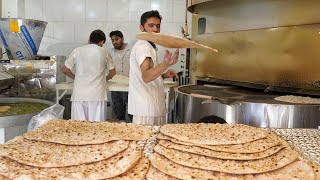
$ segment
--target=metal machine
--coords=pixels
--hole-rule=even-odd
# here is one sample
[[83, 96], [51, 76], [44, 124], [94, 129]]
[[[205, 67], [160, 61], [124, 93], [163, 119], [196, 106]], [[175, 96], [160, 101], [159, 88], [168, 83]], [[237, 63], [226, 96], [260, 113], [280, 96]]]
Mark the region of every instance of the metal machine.
[[320, 98], [320, 73], [319, 69], [320, 63], [319, 59], [320, 55], [319, 46], [320, 16], [320, 2], [315, 0], [305, 1], [294, 0], [290, 1], [258, 0], [217, 0], [193, 0], [187, 9], [193, 13], [192, 26], [192, 40], [217, 49], [220, 53], [216, 54], [202, 49], [192, 49], [191, 53], [190, 78], [195, 85], [181, 87], [177, 88], [176, 115], [176, 122], [200, 122], [208, 117], [220, 118], [228, 123], [237, 122], [262, 127], [289, 128], [318, 128], [320, 122], [317, 118], [320, 114], [320, 104], [294, 104], [275, 101], [273, 97], [290, 94]]
[[[2, 18], [0, 21], [0, 36], [8, 57], [10, 59], [1, 60], [0, 67], [0, 107], [2, 104], [29, 103], [39, 103], [52, 106], [55, 99], [55, 86], [57, 81], [65, 81], [65, 76], [61, 76], [60, 67], [65, 59], [65, 56], [42, 56], [37, 54], [47, 23], [47, 22], [29, 19], [9, 18]], [[37, 113], [30, 114], [5, 116], [0, 117], [0, 144], [16, 136], [26, 132], [28, 123], [31, 117]]]

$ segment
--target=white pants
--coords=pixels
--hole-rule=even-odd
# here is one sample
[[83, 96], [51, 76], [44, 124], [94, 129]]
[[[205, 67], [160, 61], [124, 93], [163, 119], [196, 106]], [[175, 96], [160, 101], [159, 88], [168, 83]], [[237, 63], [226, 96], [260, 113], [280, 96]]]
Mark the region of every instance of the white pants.
[[166, 123], [166, 119], [165, 116], [153, 117], [136, 116], [133, 116], [132, 122], [135, 124], [139, 124], [152, 125], [156, 125], [156, 126], [165, 124]]
[[103, 101], [74, 101], [72, 102], [71, 113], [71, 119], [76, 120], [80, 120], [99, 121], [105, 121], [106, 119], [105, 114], [105, 110], [104, 106], [105, 102]]

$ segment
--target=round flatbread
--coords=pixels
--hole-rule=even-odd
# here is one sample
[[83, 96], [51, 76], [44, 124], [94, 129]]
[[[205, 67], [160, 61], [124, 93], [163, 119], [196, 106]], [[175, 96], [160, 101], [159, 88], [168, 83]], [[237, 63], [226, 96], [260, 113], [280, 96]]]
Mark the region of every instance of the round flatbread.
[[148, 159], [144, 157], [143, 156], [133, 168], [132, 168], [127, 172], [119, 176], [112, 178], [109, 179], [112, 180], [131, 180], [135, 179], [140, 180], [144, 179], [146, 175], [150, 165], [150, 163]]
[[126, 172], [134, 166], [142, 156], [142, 150], [140, 146], [136, 142], [132, 142], [126, 150], [108, 159], [97, 162], [75, 166], [56, 168], [42, 168], [24, 165], [8, 158], [0, 156], [0, 174], [11, 179], [103, 179], [115, 177], [120, 175]]
[[272, 179], [307, 179], [314, 180], [314, 175], [310, 166], [302, 161], [296, 161], [291, 163], [284, 167], [277, 170], [265, 173], [252, 175], [240, 175], [221, 173], [213, 171], [187, 167], [177, 164], [158, 154], [154, 153], [150, 158], [151, 162], [151, 167], [154, 167], [150, 173], [147, 174], [156, 174], [152, 176], [154, 176], [162, 173], [165, 178], [166, 176], [170, 177], [172, 176], [181, 179], [189, 180], [198, 179], [208, 179], [243, 180], [248, 180], [263, 179], [267, 180]]
[[287, 95], [285, 96], [279, 96], [274, 98], [275, 100], [289, 103], [298, 104], [320, 104], [320, 99], [318, 98], [314, 98], [301, 96]]
[[79, 146], [72, 146], [59, 144], [28, 140], [20, 136], [20, 138], [17, 138], [9, 143], [0, 145], [0, 155], [7, 157], [16, 161], [20, 163], [32, 166], [39, 167], [62, 167], [69, 166], [78, 165], [100, 161], [106, 159], [119, 153], [127, 149], [129, 145], [129, 141], [113, 141], [106, 143], [93, 145]]
[[246, 143], [250, 142], [267, 137], [268, 131], [258, 128], [241, 124], [206, 124], [202, 123], [198, 124], [194, 124], [190, 123], [191, 124], [166, 124], [160, 128], [160, 132], [165, 135], [182, 141], [187, 142], [194, 144], [209, 145], [218, 145], [239, 144]]
[[276, 137], [273, 133], [269, 132], [267, 137], [265, 138], [242, 144], [230, 145], [206, 145], [194, 144], [181, 141], [178, 140], [174, 138], [160, 134], [157, 137], [158, 139], [169, 140], [174, 143], [179, 144], [191, 146], [195, 146], [204, 148], [216, 151], [226, 152], [233, 153], [257, 153], [262, 152], [272, 147], [276, 146], [280, 144]]
[[178, 178], [173, 177], [166, 174], [162, 172], [153, 166], [151, 165], [146, 176], [146, 179], [149, 180], [178, 180]]
[[159, 33], [155, 33], [141, 32], [136, 35], [136, 38], [142, 40], [146, 40], [162, 46], [164, 47], [171, 48], [204, 48], [217, 53], [219, 51], [218, 50], [195, 42], [187, 39], [176, 36], [165, 34]]
[[151, 136], [152, 132], [150, 129], [145, 126], [141, 125], [126, 123], [95, 122], [90, 121], [68, 120], [51, 120], [46, 123], [38, 128], [32, 131], [28, 132], [23, 135], [25, 139], [49, 142], [70, 145], [80, 145], [99, 144], [108, 142], [116, 140], [134, 140], [132, 141], [147, 140]]
[[174, 149], [186, 152], [192, 153], [209, 157], [230, 160], [252, 160], [261, 159], [272, 155], [278, 152], [285, 147], [280, 145], [272, 147], [264, 151], [256, 153], [231, 153], [218, 151], [214, 151], [209, 149], [193, 146], [190, 146], [172, 143], [171, 141], [161, 140], [160, 139], [159, 144], [165, 147], [170, 149]]
[[266, 172], [278, 169], [285, 166], [294, 161], [298, 158], [298, 153], [288, 148], [286, 148], [271, 156], [261, 159], [248, 161], [228, 160], [217, 159], [199, 155], [184, 152], [177, 150], [172, 149], [168, 149], [158, 144], [155, 146], [154, 150], [159, 154], [178, 164], [189, 167], [215, 171], [234, 174], [253, 174]]

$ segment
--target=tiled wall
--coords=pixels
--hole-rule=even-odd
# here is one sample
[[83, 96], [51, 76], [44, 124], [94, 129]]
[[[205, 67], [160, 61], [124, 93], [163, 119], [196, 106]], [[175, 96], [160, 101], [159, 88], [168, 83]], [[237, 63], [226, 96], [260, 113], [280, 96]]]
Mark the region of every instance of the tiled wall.
[[[34, 19], [47, 21], [48, 23], [44, 36], [40, 46], [39, 54], [52, 55], [52, 54], [63, 55], [67, 55], [76, 47], [84, 45], [87, 43], [89, 35], [94, 29], [101, 29], [107, 34], [113, 30], [118, 30], [122, 31], [125, 37], [125, 41], [133, 44], [135, 40], [135, 36], [139, 31], [139, 23], [141, 14], [150, 10], [158, 10], [163, 18], [161, 29], [162, 33], [182, 36], [180, 26], [184, 27], [185, 15], [185, 6], [186, 0], [25, 0], [25, 18], [30, 19]], [[162, 60], [164, 48], [159, 48], [159, 59]], [[181, 63], [177, 63], [174, 67], [177, 71], [181, 71]], [[105, 46], [110, 48], [111, 44], [109, 37]], [[190, 22], [189, 31], [191, 26], [191, 16], [189, 12], [188, 21]], [[185, 50], [181, 48], [181, 53], [185, 55]], [[183, 55], [182, 54], [181, 59], [182, 61]]]

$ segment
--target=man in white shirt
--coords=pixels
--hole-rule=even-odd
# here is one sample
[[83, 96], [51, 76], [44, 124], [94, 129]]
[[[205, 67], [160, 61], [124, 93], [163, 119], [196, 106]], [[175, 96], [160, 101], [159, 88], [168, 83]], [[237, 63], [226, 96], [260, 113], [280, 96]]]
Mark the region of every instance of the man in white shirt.
[[[107, 50], [103, 46], [106, 40], [106, 37], [103, 31], [99, 30], [95, 30], [90, 34], [89, 43], [88, 45], [74, 49], [65, 62], [63, 69], [64, 74], [73, 79], [74, 79], [74, 83], [73, 88], [71, 99], [72, 103], [71, 112], [71, 119], [80, 120], [102, 121], [106, 121], [105, 112], [105, 108], [104, 103], [107, 99], [107, 80], [111, 79], [116, 73], [111, 57]], [[109, 70], [107, 77], [105, 74], [105, 69]], [[70, 71], [75, 67], [75, 72]]]
[[[133, 115], [133, 123], [153, 125], [161, 125], [165, 123], [165, 116], [166, 112], [164, 86], [163, 79], [175, 77], [176, 75], [175, 71], [170, 69], [166, 71], [166, 69], [178, 61], [179, 51], [178, 49], [173, 53], [166, 50], [163, 61], [159, 64], [157, 57], [157, 49], [154, 43], [143, 40], [138, 40], [132, 49], [130, 57], [129, 91], [128, 112]], [[160, 31], [161, 17], [158, 11], [148, 11], [141, 16], [140, 23], [140, 30], [144, 32], [150, 32], [159, 33]]]
[[[110, 32], [109, 36], [114, 47], [110, 49], [110, 53], [112, 57], [117, 74], [122, 76], [129, 77], [129, 66], [130, 66], [129, 62], [131, 49], [127, 43], [124, 43], [124, 38], [122, 32], [118, 30], [117, 30]], [[112, 106], [113, 112], [117, 120], [126, 120], [126, 112], [128, 101], [128, 92], [114, 91], [111, 92]], [[128, 122], [132, 122], [132, 115], [128, 115], [130, 120]]]

